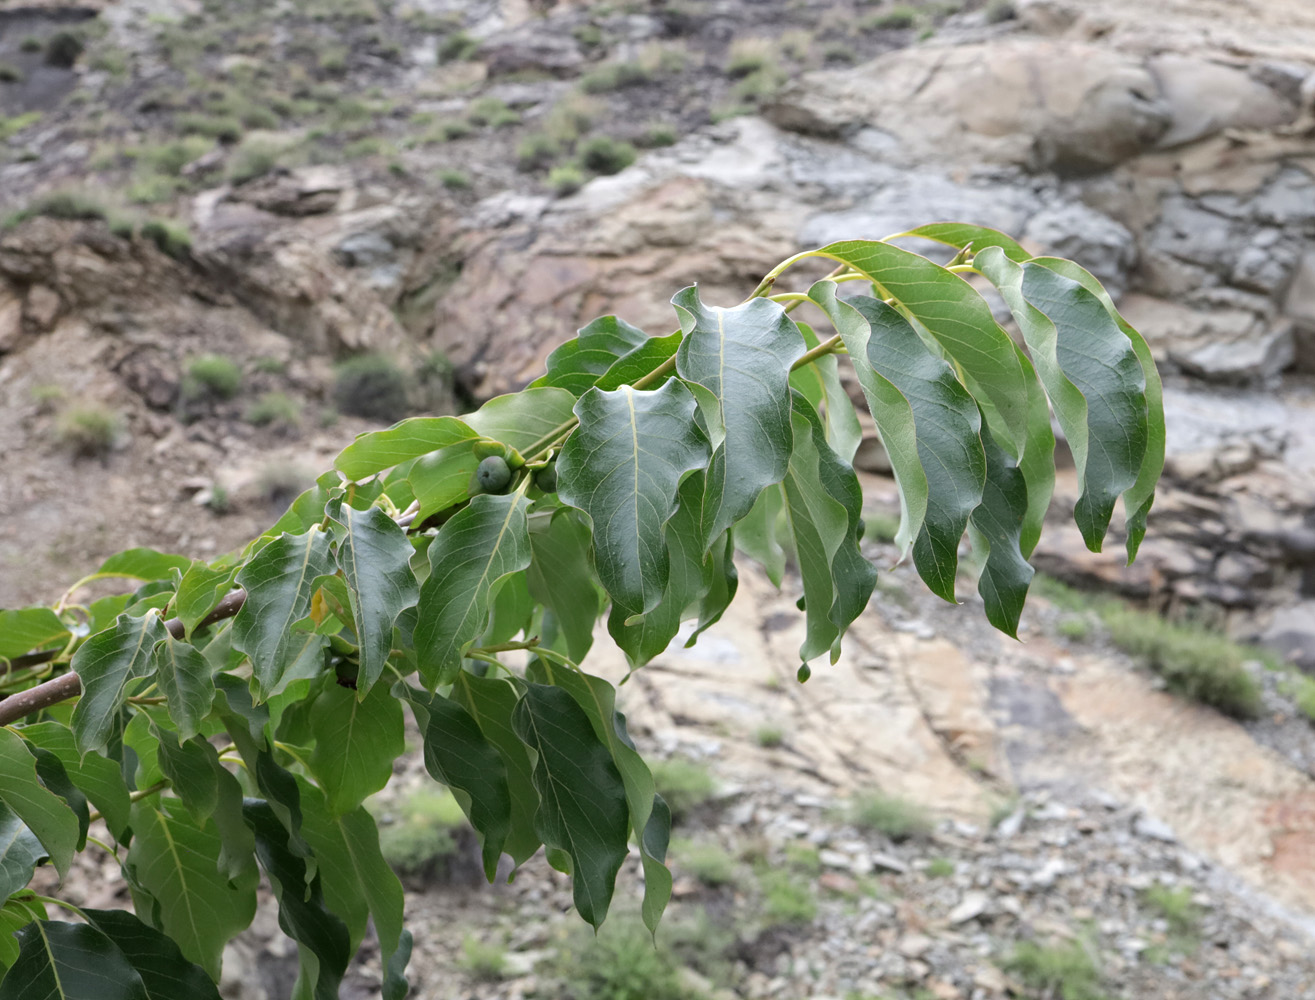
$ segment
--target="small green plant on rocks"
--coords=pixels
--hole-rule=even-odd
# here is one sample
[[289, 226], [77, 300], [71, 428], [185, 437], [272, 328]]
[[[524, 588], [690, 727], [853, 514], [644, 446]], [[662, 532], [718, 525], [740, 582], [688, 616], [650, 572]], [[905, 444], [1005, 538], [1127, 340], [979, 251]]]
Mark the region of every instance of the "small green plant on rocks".
[[363, 354], [343, 362], [336, 367], [333, 396], [336, 408], [343, 413], [384, 422], [391, 422], [404, 416], [409, 407], [406, 376], [391, 359], [379, 354]]
[[931, 878], [944, 878], [952, 876], [956, 870], [955, 863], [946, 858], [935, 858], [930, 861], [925, 869], [925, 874]]
[[56, 430], [60, 443], [78, 458], [104, 458], [109, 455], [121, 438], [125, 430], [123, 419], [117, 412], [108, 408], [91, 404], [72, 407], [63, 412], [58, 419]]
[[1006, 970], [1015, 974], [1029, 987], [1057, 1000], [1105, 1000], [1106, 995], [1102, 990], [1099, 969], [1086, 947], [1078, 941], [1044, 944], [1025, 940], [1017, 945], [1004, 963]]
[[811, 923], [817, 916], [817, 904], [810, 886], [797, 875], [788, 871], [770, 870], [760, 874], [759, 883], [763, 896], [762, 904], [764, 917], [770, 925], [797, 925]]
[[577, 192], [584, 184], [586, 180], [585, 174], [575, 164], [564, 164], [553, 169], [548, 173], [547, 182], [550, 189], [558, 196], [566, 196]]
[[301, 421], [301, 405], [299, 401], [281, 391], [271, 391], [263, 394], [246, 409], [245, 418], [248, 423], [260, 427], [268, 427], [284, 432], [292, 430], [299, 426]]
[[505, 978], [507, 969], [506, 947], [498, 942], [484, 940], [469, 934], [463, 938], [461, 955], [458, 961], [460, 966], [475, 979], [484, 982], [495, 982]]
[[662, 761], [654, 762], [651, 768], [657, 791], [666, 800], [674, 822], [684, 818], [710, 800], [716, 792], [716, 783], [706, 766], [686, 758], [675, 757]]
[[928, 836], [932, 832], [933, 824], [930, 816], [922, 807], [903, 797], [876, 791], [856, 796], [851, 807], [851, 822], [862, 829], [879, 832], [895, 842]]
[[380, 848], [384, 858], [392, 868], [400, 874], [418, 876], [434, 870], [448, 861], [457, 851], [456, 831], [465, 825], [465, 819], [460, 806], [450, 791], [421, 788], [410, 792], [398, 803], [383, 813], [379, 836]]
[[582, 166], [593, 173], [604, 175], [616, 174], [633, 163], [636, 157], [636, 152], [632, 144], [607, 136], [594, 136], [582, 142], [579, 148], [579, 159]]
[[732, 855], [720, 846], [708, 841], [680, 840], [673, 844], [671, 850], [677, 866], [687, 872], [705, 885], [714, 888], [735, 884], [738, 880], [737, 866]]
[[236, 396], [241, 387], [242, 373], [240, 365], [230, 358], [212, 353], [194, 358], [188, 364], [182, 387], [182, 393], [185, 399], [229, 400]]

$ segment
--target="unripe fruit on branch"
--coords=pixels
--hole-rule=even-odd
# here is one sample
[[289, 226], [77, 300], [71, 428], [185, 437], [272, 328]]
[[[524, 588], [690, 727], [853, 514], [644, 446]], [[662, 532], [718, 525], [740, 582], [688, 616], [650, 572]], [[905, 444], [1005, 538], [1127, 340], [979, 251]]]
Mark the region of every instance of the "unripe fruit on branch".
[[480, 492], [492, 494], [500, 494], [509, 486], [512, 476], [511, 468], [505, 459], [495, 455], [483, 459], [476, 470], [475, 477]]

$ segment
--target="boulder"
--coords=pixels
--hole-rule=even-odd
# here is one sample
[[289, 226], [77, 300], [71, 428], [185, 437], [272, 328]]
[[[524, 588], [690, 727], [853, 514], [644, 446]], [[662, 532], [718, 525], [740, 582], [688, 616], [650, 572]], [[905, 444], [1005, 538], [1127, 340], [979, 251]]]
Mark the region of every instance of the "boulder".
[[57, 293], [45, 285], [37, 284], [28, 289], [24, 304], [24, 320], [38, 332], [47, 332], [52, 329], [61, 310], [61, 299]]
[[1244, 384], [1268, 381], [1292, 366], [1296, 357], [1296, 346], [1291, 322], [1284, 321], [1267, 325], [1257, 319], [1253, 329], [1246, 337], [1233, 341], [1212, 340], [1192, 347], [1169, 351], [1169, 358], [1186, 372], [1208, 381], [1235, 384]]
[[1296, 118], [1296, 105], [1266, 85], [1249, 77], [1245, 71], [1198, 58], [1168, 53], [1150, 60], [1149, 68], [1155, 79], [1162, 99], [1169, 112], [1170, 125], [1159, 138], [1161, 148], [1169, 148], [1193, 142], [1233, 127], [1251, 129], [1270, 128], [1290, 122]]
[[546, 33], [538, 24], [514, 32], [491, 38], [481, 47], [480, 54], [485, 63], [489, 78], [512, 74], [534, 72], [564, 77], [574, 75], [585, 60], [575, 39]]

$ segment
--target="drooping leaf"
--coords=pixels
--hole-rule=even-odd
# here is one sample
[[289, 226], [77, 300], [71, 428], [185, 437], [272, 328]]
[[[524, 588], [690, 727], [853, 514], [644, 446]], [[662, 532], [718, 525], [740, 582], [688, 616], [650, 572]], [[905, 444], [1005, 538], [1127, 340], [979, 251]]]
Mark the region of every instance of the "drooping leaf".
[[203, 619], [212, 612], [230, 589], [236, 572], [236, 567], [214, 568], [199, 562], [193, 564], [182, 577], [174, 601], [174, 612], [184, 625], [185, 636], [189, 637]]
[[154, 661], [155, 681], [166, 698], [171, 719], [178, 729], [179, 739], [186, 740], [198, 733], [202, 722], [209, 713], [214, 693], [211, 667], [202, 654], [194, 645], [174, 639], [166, 630], [165, 636], [155, 646], [153, 655]]
[[1074, 515], [1087, 547], [1099, 551], [1117, 496], [1134, 485], [1139, 476], [1148, 442], [1146, 380], [1133, 346], [1102, 302], [1079, 283], [1036, 263], [1016, 264], [997, 248], [989, 248], [975, 257], [976, 266], [997, 287], [1016, 318], [1074, 457], [1081, 491]]
[[409, 564], [413, 549], [402, 528], [377, 506], [361, 512], [348, 506], [331, 504], [329, 509], [337, 527], [334, 532], [337, 537], [336, 557], [343, 576], [359, 646], [359, 671], [356, 682], [358, 692], [363, 698], [382, 673], [392, 647], [392, 629], [398, 613], [417, 602], [419, 590]]
[[66, 875], [80, 838], [78, 818], [68, 804], [39, 780], [36, 759], [26, 743], [13, 729], [0, 728], [0, 801], [22, 821], [44, 847], [61, 878]]
[[36, 760], [37, 775], [42, 785], [61, 799], [75, 815], [78, 825], [78, 837], [74, 847], [78, 851], [84, 850], [90, 823], [90, 813], [86, 796], [70, 779], [69, 774], [60, 758], [50, 751], [29, 743], [28, 748]]
[[672, 380], [656, 391], [637, 391], [625, 386], [613, 392], [589, 390], [574, 408], [581, 423], [566, 443], [557, 464], [560, 500], [587, 513], [593, 524], [595, 562], [602, 585], [628, 616], [642, 615], [657, 606], [666, 587], [669, 567], [663, 527], [676, 509], [677, 489], [683, 476], [707, 463], [707, 443], [694, 425], [695, 400], [682, 383]]
[[[840, 381], [839, 359], [833, 354], [826, 354], [793, 371], [790, 376], [790, 386], [800, 392], [823, 416], [828, 442], [837, 455], [846, 461], [852, 461], [863, 435], [854, 406]], [[811, 327], [803, 323], [797, 323], [807, 348], [811, 350], [820, 346], [821, 342]]]
[[461, 419], [452, 416], [409, 418], [383, 430], [361, 434], [337, 456], [333, 465], [350, 480], [360, 480], [418, 457], [480, 436]]
[[696, 628], [685, 643], [686, 647], [692, 647], [703, 632], [720, 620], [725, 611], [733, 600], [738, 587], [738, 572], [734, 563], [734, 543], [729, 532], [713, 543], [705, 572], [709, 584], [698, 605]]
[[37, 920], [19, 931], [19, 955], [0, 985], [0, 1000], [152, 1000], [140, 977], [117, 946], [101, 931], [89, 925]]
[[172, 730], [156, 726], [154, 731], [158, 744], [158, 763], [165, 777], [169, 780], [171, 787], [198, 823], [203, 823], [214, 814], [219, 801], [218, 778], [215, 765], [218, 761], [217, 753], [212, 744], [197, 735], [181, 741]]
[[513, 725], [519, 738], [537, 754], [533, 777], [541, 802], [536, 821], [537, 833], [548, 847], [562, 852], [570, 858], [574, 903], [579, 914], [596, 929], [605, 919], [613, 894], [615, 878], [626, 855], [629, 820], [625, 786], [606, 746], [599, 740], [587, 715], [568, 692], [555, 686], [529, 683], [513, 714]]
[[531, 562], [527, 570], [527, 584], [532, 597], [552, 611], [565, 643], [565, 651], [576, 663], [584, 658], [592, 644], [594, 627], [599, 610], [599, 600], [589, 556], [591, 533], [575, 511], [562, 508], [547, 518], [535, 518], [530, 522]]
[[784, 526], [782, 515], [784, 504], [784, 494], [780, 488], [773, 488], [764, 491], [749, 514], [737, 524], [733, 530], [734, 542], [737, 548], [760, 564], [773, 584], [779, 588], [783, 581], [786, 565], [786, 556], [780, 540]]
[[324, 790], [330, 810], [337, 816], [354, 809], [367, 797], [385, 786], [392, 774], [393, 761], [405, 751], [403, 711], [398, 700], [390, 695], [386, 685], [377, 685], [361, 700], [349, 689], [331, 683], [317, 698], [311, 711], [311, 728], [316, 741], [309, 763], [313, 775]]
[[232, 646], [250, 657], [253, 677], [262, 698], [270, 697], [286, 671], [304, 652], [306, 634], [295, 631], [293, 625], [308, 616], [316, 578], [334, 572], [328, 534], [316, 526], [301, 534], [283, 534], [269, 542], [238, 574], [237, 582], [246, 589], [248, 597], [232, 624]]
[[[1055, 440], [1051, 422], [1049, 402], [1030, 361], [1019, 347], [1019, 359], [1027, 374], [1029, 386], [1028, 413], [1028, 437], [1023, 456], [1018, 463], [1027, 490], [1027, 510], [1024, 516], [1019, 542], [1020, 550], [1024, 558], [1030, 558], [1039, 541], [1054, 488], [1055, 474], [1054, 456]], [[994, 429], [1000, 421], [989, 406], [981, 405], [985, 429]]]
[[525, 510], [528, 504], [522, 492], [502, 496], [480, 495], [442, 527], [429, 550], [430, 574], [420, 590], [414, 641], [421, 676], [431, 690], [452, 680], [472, 642], [487, 628], [491, 587], [508, 574], [525, 569], [532, 557]]
[[32, 832], [12, 810], [0, 802], [0, 898], [6, 898], [26, 886], [31, 879], [37, 864], [49, 857], [48, 852]]
[[109, 557], [96, 571], [97, 575], [123, 577], [151, 581], [167, 579], [173, 569], [185, 574], [192, 564], [192, 560], [185, 556], [162, 553], [153, 549], [140, 547], [126, 550]]
[[483, 733], [479, 725], [460, 703], [441, 695], [429, 695], [402, 685], [402, 691], [411, 703], [424, 737], [424, 761], [431, 776], [451, 788], [483, 841], [483, 860], [486, 877], [492, 882], [511, 824], [511, 801], [505, 766], [501, 755]]
[[965, 280], [924, 257], [880, 241], [842, 241], [823, 248], [816, 253], [844, 263], [874, 280], [882, 297], [892, 297], [920, 323], [963, 372], [974, 395], [985, 396], [1002, 417], [1002, 428], [996, 439], [1013, 454], [1020, 455], [1027, 436], [1027, 380], [1011, 340], [995, 320], [988, 305]]
[[496, 645], [511, 641], [530, 627], [535, 609], [535, 603], [529, 594], [526, 570], [505, 577], [493, 590], [488, 626], [478, 641], [481, 646]]
[[177, 799], [147, 799], [134, 803], [132, 813], [133, 838], [126, 862], [131, 867], [135, 883], [155, 901], [154, 923], [176, 942], [187, 959], [201, 965], [212, 979], [218, 980], [223, 945], [250, 924], [256, 909], [256, 881], [253, 876], [233, 885], [220, 874], [216, 864], [222, 845], [213, 823], [197, 824]]
[[298, 988], [316, 1000], [338, 1000], [339, 986], [352, 955], [349, 932], [345, 923], [325, 906], [320, 874], [309, 877], [306, 859], [288, 850], [284, 827], [267, 802], [249, 798], [243, 805], [243, 817], [255, 836], [257, 855], [279, 903], [279, 924], [284, 933], [298, 943], [301, 962]]
[[403, 930], [400, 935], [398, 946], [384, 965], [384, 981], [382, 991], [382, 1000], [405, 1000], [410, 991], [410, 985], [405, 975], [406, 969], [411, 957], [413, 945], [413, 939], [410, 931]]
[[88, 638], [72, 657], [71, 667], [81, 680], [82, 694], [72, 714], [71, 727], [80, 753], [105, 750], [119, 710], [124, 703], [130, 682], [150, 675], [154, 668], [153, 649], [167, 634], [158, 614], [151, 612], [137, 619], [123, 613], [117, 618], [114, 626]]
[[987, 461], [987, 476], [982, 503], [972, 514], [970, 524], [974, 532], [974, 542], [986, 548], [985, 563], [977, 585], [984, 602], [987, 620], [999, 630], [1016, 639], [1019, 619], [1034, 571], [1021, 552], [1021, 538], [1028, 509], [1027, 484], [1018, 463], [995, 442], [984, 422], [981, 433]]
[[45, 607], [32, 607], [24, 609], [0, 611], [0, 658], [11, 659], [31, 651], [43, 649], [68, 640], [69, 631], [52, 609]]
[[1078, 283], [1097, 297], [1131, 343], [1145, 378], [1145, 396], [1147, 407], [1147, 442], [1136, 482], [1123, 494], [1127, 532], [1126, 548], [1129, 564], [1134, 560], [1145, 534], [1147, 517], [1154, 501], [1155, 488], [1164, 465], [1166, 435], [1162, 383], [1148, 345], [1142, 335], [1119, 315], [1109, 294], [1094, 276], [1074, 262], [1059, 258], [1038, 258], [1033, 262]]
[[83, 908], [83, 912], [93, 927], [110, 939], [141, 978], [148, 1000], [220, 1000], [220, 994], [214, 983], [200, 966], [187, 960], [174, 942], [127, 911]]
[[22, 727], [22, 736], [34, 745], [54, 753], [62, 762], [71, 781], [78, 787], [101, 814], [111, 834], [118, 840], [124, 837], [129, 818], [129, 792], [119, 763], [93, 751], [83, 755], [78, 752], [72, 732], [65, 726], [52, 720]]
[[748, 512], [762, 490], [784, 478], [791, 447], [789, 375], [791, 364], [805, 352], [804, 339], [781, 305], [760, 297], [730, 309], [704, 306], [693, 286], [680, 291], [673, 299], [685, 335], [675, 358], [680, 377], [708, 388], [717, 401], [719, 422], [725, 437], [714, 450], [707, 471], [702, 531], [707, 546]]
[[641, 330], [611, 314], [596, 319], [578, 331], [577, 336], [557, 347], [549, 356], [546, 363], [546, 374], [531, 384], [532, 387], [555, 386], [565, 389], [577, 398], [593, 386], [620, 359], [643, 345], [650, 338]]

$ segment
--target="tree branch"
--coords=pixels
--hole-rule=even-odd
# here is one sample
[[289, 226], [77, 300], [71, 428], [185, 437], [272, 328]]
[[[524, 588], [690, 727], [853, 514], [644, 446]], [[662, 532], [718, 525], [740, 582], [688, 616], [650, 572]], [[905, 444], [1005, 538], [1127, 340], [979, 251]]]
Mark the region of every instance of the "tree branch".
[[[24, 691], [9, 696], [0, 701], [0, 725], [8, 725], [32, 713], [77, 696], [81, 693], [80, 679], [76, 673], [69, 672], [51, 679]], [[226, 595], [213, 610], [198, 624], [198, 628], [233, 617], [243, 605], [247, 596], [245, 590], [237, 589]], [[185, 633], [184, 623], [178, 618], [171, 618], [163, 624], [174, 638], [182, 638]], [[53, 659], [58, 651], [50, 651], [46, 660], [28, 660], [25, 666]], [[28, 658], [46, 654], [27, 654]], [[24, 658], [14, 658], [13, 663]]]

